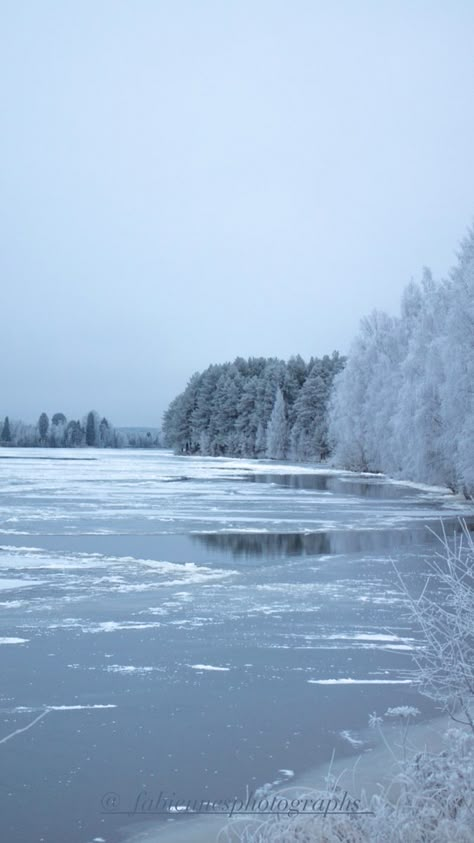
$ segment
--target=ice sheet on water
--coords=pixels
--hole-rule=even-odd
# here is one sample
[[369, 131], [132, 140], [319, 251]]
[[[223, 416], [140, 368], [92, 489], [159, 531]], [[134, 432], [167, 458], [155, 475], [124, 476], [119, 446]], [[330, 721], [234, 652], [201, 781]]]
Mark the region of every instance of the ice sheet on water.
[[[30, 587], [44, 584], [46, 580], [30, 579], [29, 575], [31, 571], [39, 572], [44, 576], [50, 576], [49, 582], [68, 591], [77, 588], [80, 576], [82, 585], [86, 582], [85, 577], [89, 577], [88, 586], [91, 591], [114, 591], [124, 593], [150, 590], [160, 586], [181, 586], [201, 584], [228, 580], [239, 575], [236, 570], [199, 564], [193, 561], [173, 562], [161, 559], [151, 559], [129, 556], [117, 556], [87, 552], [67, 553], [37, 548], [19, 547], [9, 547], [0, 549], [0, 565], [5, 572], [25, 572], [25, 578], [0, 578], [0, 590]], [[63, 576], [60, 580], [55, 576], [58, 572]]]
[[0, 578], [0, 591], [5, 590], [15, 590], [21, 588], [35, 587], [43, 584], [44, 581], [40, 580], [32, 579], [4, 578]]

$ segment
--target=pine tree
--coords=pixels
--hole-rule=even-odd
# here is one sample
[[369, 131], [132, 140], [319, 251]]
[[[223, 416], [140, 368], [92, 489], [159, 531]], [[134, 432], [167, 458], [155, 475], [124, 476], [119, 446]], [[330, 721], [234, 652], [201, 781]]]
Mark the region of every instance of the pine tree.
[[38, 425], [39, 438], [41, 443], [44, 444], [46, 441], [47, 436], [49, 427], [49, 419], [46, 413], [42, 412], [39, 418]]
[[11, 443], [12, 439], [9, 418], [8, 416], [5, 416], [1, 437], [1, 441], [5, 443]]
[[110, 425], [107, 419], [103, 417], [100, 423], [99, 428], [99, 442], [102, 447], [106, 447], [110, 444], [111, 436]]
[[92, 410], [88, 414], [86, 424], [86, 446], [96, 446], [97, 442], [97, 438], [96, 421], [95, 414]]
[[278, 388], [276, 394], [275, 400], [270, 420], [267, 428], [266, 447], [266, 456], [272, 459], [285, 459], [287, 448], [288, 428], [287, 421], [286, 406], [282, 391]]

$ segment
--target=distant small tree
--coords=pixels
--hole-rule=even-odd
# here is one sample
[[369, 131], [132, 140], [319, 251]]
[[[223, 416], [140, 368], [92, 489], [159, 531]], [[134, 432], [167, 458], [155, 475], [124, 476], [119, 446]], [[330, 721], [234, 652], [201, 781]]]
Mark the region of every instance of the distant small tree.
[[67, 443], [66, 439], [67, 423], [66, 416], [62, 413], [55, 413], [52, 418], [49, 430], [49, 447], [64, 447]]
[[1, 441], [5, 443], [11, 443], [12, 439], [10, 425], [9, 418], [7, 415], [4, 420], [1, 437]]
[[86, 424], [86, 445], [91, 446], [97, 446], [97, 434], [95, 413], [91, 410], [88, 414]]
[[38, 425], [38, 430], [39, 434], [40, 442], [45, 443], [49, 427], [49, 419], [46, 413], [42, 412], [39, 418]]
[[83, 440], [84, 432], [81, 426], [79, 421], [71, 420], [68, 424], [66, 428], [65, 435], [65, 442], [66, 446], [73, 447], [77, 447], [83, 445]]
[[99, 442], [101, 446], [106, 447], [110, 446], [112, 437], [111, 436], [111, 432], [110, 425], [107, 419], [103, 417], [99, 425]]

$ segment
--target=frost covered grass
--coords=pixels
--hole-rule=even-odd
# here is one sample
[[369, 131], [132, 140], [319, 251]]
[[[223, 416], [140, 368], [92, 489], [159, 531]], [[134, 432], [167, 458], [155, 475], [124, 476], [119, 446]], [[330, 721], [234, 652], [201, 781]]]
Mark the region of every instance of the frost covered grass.
[[[270, 816], [233, 819], [221, 830], [216, 843], [471, 843], [474, 837], [474, 734], [469, 730], [456, 727], [446, 731], [441, 752], [415, 751], [410, 742], [409, 723], [418, 711], [409, 705], [386, 710], [384, 718], [371, 715], [371, 725], [382, 735], [389, 757], [389, 765], [394, 771], [391, 780], [376, 793], [368, 796], [363, 790], [359, 797], [357, 809], [346, 814], [337, 812], [337, 807], [317, 816], [301, 813], [291, 816], [274, 813]], [[322, 806], [342, 804], [348, 787], [341, 785], [339, 780], [329, 775], [325, 789], [313, 790], [294, 787], [278, 791], [278, 799], [306, 801]], [[399, 740], [390, 744], [385, 736], [385, 718], [396, 718], [400, 724]], [[352, 794], [360, 794], [356, 762], [352, 771]]]
[[444, 532], [441, 541], [441, 550], [429, 564], [429, 574], [422, 592], [417, 598], [412, 596], [401, 578], [400, 582], [412, 616], [420, 628], [424, 644], [413, 656], [416, 666], [416, 683], [423, 694], [436, 701], [455, 721], [469, 726], [474, 731], [474, 544], [465, 522], [461, 521], [462, 532], [450, 544]]
[[[280, 814], [235, 820], [228, 823], [218, 836], [219, 843], [472, 843], [474, 833], [474, 541], [462, 522], [462, 535], [451, 544], [443, 533], [441, 552], [430, 562], [429, 575], [420, 596], [413, 597], [402, 579], [401, 586], [413, 619], [423, 632], [424, 646], [414, 652], [413, 682], [421, 692], [437, 702], [455, 725], [445, 731], [441, 739], [441, 747], [434, 751], [428, 747], [420, 751], [410, 742], [410, 725], [420, 712], [414, 706], [404, 705], [388, 708], [383, 717], [373, 713], [369, 718], [369, 725], [378, 732], [386, 751], [386, 767], [393, 770], [386, 784], [380, 784], [376, 793], [368, 794], [363, 790], [356, 809], [346, 813], [337, 812], [344, 792], [339, 780], [328, 774], [325, 789], [309, 791], [295, 788], [278, 792], [279, 798], [312, 800], [314, 804], [333, 804], [333, 810], [315, 816], [297, 812], [292, 816]], [[386, 734], [387, 723], [398, 721], [398, 741], [389, 741]], [[356, 763], [352, 773], [354, 795], [358, 796]]]

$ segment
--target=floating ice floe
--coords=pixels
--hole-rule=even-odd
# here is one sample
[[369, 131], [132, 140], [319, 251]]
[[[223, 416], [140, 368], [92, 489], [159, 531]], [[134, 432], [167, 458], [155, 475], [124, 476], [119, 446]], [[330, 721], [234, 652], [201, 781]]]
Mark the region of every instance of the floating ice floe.
[[355, 747], [364, 745], [364, 741], [360, 739], [354, 737], [352, 733], [348, 730], [344, 730], [340, 732], [341, 737], [349, 743], [350, 745]]
[[47, 711], [61, 711], [93, 709], [113, 709], [117, 708], [117, 704], [78, 704], [76, 705], [55, 705], [46, 707]]
[[391, 634], [378, 634], [361, 633], [351, 634], [341, 633], [339, 634], [334, 634], [326, 636], [329, 639], [333, 640], [346, 639], [366, 641], [404, 642], [411, 639], [400, 638], [399, 636]]
[[161, 622], [141, 622], [125, 621], [121, 622], [113, 621], [105, 621], [94, 625], [82, 627], [84, 632], [92, 633], [109, 632], [113, 632], [121, 630], [140, 630], [157, 628], [161, 626]]
[[124, 674], [146, 674], [155, 671], [161, 671], [162, 668], [151, 666], [144, 666], [122, 665], [113, 664], [111, 665], [107, 665], [104, 669], [108, 672]]
[[331, 678], [329, 679], [323, 679], [317, 680], [313, 679], [307, 680], [308, 684], [333, 685], [372, 684], [412, 684], [412, 680], [402, 679], [392, 680], [394, 679], [365, 679], [343, 678]]
[[0, 645], [3, 644], [19, 644], [28, 643], [29, 639], [22, 638], [16, 637], [0, 637]]
[[202, 664], [195, 664], [193, 665], [187, 665], [193, 669], [203, 671], [223, 671], [227, 672], [231, 669], [229, 667], [225, 667]]

